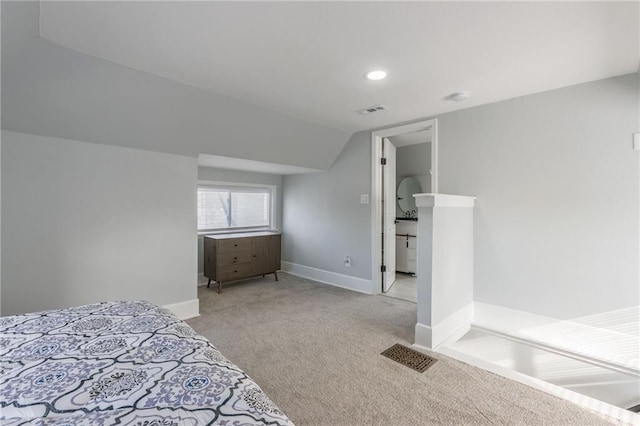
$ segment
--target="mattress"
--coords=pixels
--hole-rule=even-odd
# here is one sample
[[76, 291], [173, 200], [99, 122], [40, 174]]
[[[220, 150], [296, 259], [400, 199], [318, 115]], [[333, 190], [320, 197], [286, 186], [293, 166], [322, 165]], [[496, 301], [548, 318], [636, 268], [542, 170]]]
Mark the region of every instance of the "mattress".
[[228, 360], [207, 340], [167, 310], [143, 301], [106, 302], [65, 309], [0, 318], [0, 423], [4, 425], [92, 425], [133, 424], [143, 426], [170, 426], [218, 424], [223, 425], [292, 425], [291, 421], [242, 370]]

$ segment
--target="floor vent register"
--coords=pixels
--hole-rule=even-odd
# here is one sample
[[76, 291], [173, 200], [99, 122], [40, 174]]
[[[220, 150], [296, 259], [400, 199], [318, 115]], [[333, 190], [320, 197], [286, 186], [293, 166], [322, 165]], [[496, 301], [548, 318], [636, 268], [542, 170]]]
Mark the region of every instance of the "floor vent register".
[[400, 344], [396, 344], [381, 353], [384, 356], [421, 373], [425, 371], [434, 364], [437, 360], [413, 349]]

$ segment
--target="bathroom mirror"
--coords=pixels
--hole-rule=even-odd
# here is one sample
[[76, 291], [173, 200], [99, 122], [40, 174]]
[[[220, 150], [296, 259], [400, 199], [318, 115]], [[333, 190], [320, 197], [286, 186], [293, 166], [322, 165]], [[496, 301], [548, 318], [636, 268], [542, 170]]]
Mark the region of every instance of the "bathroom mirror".
[[420, 182], [414, 177], [406, 177], [401, 180], [397, 190], [397, 202], [398, 206], [403, 213], [405, 213], [409, 211], [416, 210], [415, 198], [413, 196], [414, 194], [422, 192]]

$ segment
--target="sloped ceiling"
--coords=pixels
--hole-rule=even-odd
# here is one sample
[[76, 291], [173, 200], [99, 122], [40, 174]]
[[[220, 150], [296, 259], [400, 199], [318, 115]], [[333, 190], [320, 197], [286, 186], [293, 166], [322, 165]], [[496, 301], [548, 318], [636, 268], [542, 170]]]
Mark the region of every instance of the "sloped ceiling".
[[2, 2], [2, 128], [6, 130], [149, 150], [197, 157], [201, 154], [244, 159], [269, 163], [272, 168], [282, 165], [325, 170], [331, 166], [350, 136], [349, 132], [288, 115], [199, 88], [187, 85], [65, 48], [39, 37], [38, 28], [39, 3], [35, 2]]
[[[42, 2], [40, 24], [42, 37], [66, 47], [190, 85], [335, 128], [359, 131], [552, 89], [634, 72], [639, 63], [639, 2], [434, 2], [370, 1], [342, 2], [316, 1], [270, 2], [219, 1], [201, 2], [46, 2]], [[366, 81], [362, 74], [377, 67], [388, 71], [388, 79], [376, 82]], [[471, 98], [462, 104], [444, 100], [447, 95], [459, 90], [471, 92]], [[390, 109], [363, 117], [355, 110], [381, 103]]]
[[[638, 2], [119, 2], [46, 2], [2, 2], [2, 128], [9, 130], [193, 156], [206, 155], [246, 159], [309, 169], [328, 169], [339, 154], [353, 131], [376, 128], [504, 99], [637, 71], [639, 59]], [[389, 71], [388, 79], [378, 82], [365, 81], [363, 72], [379, 67]], [[450, 92], [471, 91], [471, 98], [462, 104], [443, 100]], [[380, 103], [390, 109], [366, 116], [355, 114], [356, 109]]]

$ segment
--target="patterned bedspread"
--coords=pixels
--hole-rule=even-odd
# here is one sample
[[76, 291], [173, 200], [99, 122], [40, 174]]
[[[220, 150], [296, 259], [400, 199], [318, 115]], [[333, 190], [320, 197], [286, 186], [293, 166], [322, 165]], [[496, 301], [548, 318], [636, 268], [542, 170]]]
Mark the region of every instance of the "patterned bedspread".
[[143, 426], [170, 426], [218, 424], [223, 425], [291, 425], [290, 421], [243, 371], [227, 360], [203, 337], [168, 311], [146, 301], [107, 302], [60, 310], [0, 318], [0, 424], [13, 425], [33, 424], [42, 425], [94, 425], [131, 424]]

